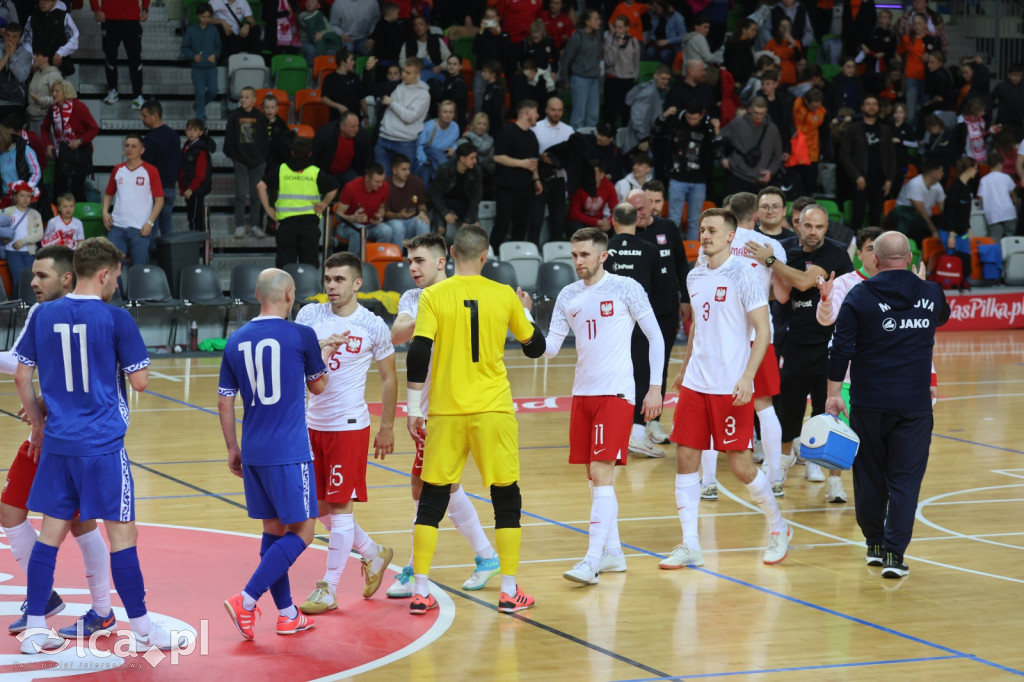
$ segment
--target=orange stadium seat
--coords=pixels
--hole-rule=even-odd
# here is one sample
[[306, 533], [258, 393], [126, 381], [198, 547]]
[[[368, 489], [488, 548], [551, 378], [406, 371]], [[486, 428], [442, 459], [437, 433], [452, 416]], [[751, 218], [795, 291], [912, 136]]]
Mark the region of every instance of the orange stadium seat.
[[287, 93], [283, 89], [269, 88], [262, 88], [257, 90], [256, 101], [256, 107], [261, 109], [263, 100], [266, 95], [272, 94], [277, 98], [279, 105], [278, 117], [286, 122], [289, 121], [289, 115], [291, 107], [291, 102]]

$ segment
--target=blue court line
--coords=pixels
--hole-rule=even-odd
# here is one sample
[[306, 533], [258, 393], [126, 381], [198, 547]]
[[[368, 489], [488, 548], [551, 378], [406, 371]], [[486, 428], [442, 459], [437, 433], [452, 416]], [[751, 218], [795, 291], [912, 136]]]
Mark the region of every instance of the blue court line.
[[933, 433], [933, 437], [935, 437], [980, 447], [1024, 455], [1024, 451], [1015, 449], [978, 442], [940, 434]]
[[226, 493], [211, 493], [195, 494], [173, 495], [155, 496], [135, 497], [135, 501], [146, 500], [172, 499], [187, 498], [216, 497], [223, 496], [232, 496], [243, 495], [245, 492], [228, 492]]
[[[805, 671], [850, 668], [896, 664], [911, 663], [974, 658], [970, 656], [951, 656], [943, 656], [927, 657], [864, 662], [792, 667], [772, 669], [751, 670], [717, 673], [707, 673], [686, 675], [686, 679], [693, 679], [712, 678], [745, 675], [753, 675]], [[665, 680], [677, 680], [677, 677], [658, 677], [656, 678], [641, 678], [625, 680], [619, 680], [616, 682], [659, 682]]]
[[[950, 658], [966, 658], [1003, 671], [1024, 677], [1024, 671], [1015, 669], [908, 634], [784, 594], [726, 575], [702, 568], [689, 568], [715, 577], [830, 615], [935, 649], [946, 652]], [[588, 531], [523, 510], [522, 514], [583, 535], [589, 535]], [[606, 652], [600, 647], [532, 620], [523, 618], [524, 622], [530, 623], [599, 651]], [[212, 414], [216, 412], [159, 394], [152, 393], [159, 397]], [[368, 462], [378, 468], [408, 477], [412, 474], [372, 461]], [[643, 548], [622, 544], [627, 548], [654, 557], [664, 558], [664, 555]], [[162, 473], [149, 470], [196, 490], [203, 489]], [[1024, 452], [968, 441], [963, 442], [1023, 454]], [[660, 673], [641, 664], [636, 664], [644, 669], [653, 671], [663, 679], [681, 679]], [[446, 586], [443, 588], [473, 601], [478, 600]], [[533, 446], [519, 449], [556, 449], [561, 446]], [[470, 494], [473, 498], [490, 503], [488, 498]], [[220, 498], [233, 505], [240, 506], [236, 501]], [[483, 605], [490, 607], [488, 603], [480, 601]], [[961, 440], [946, 436], [938, 437]], [[624, 659], [632, 664], [631, 659]], [[611, 651], [609, 655], [617, 656]]]

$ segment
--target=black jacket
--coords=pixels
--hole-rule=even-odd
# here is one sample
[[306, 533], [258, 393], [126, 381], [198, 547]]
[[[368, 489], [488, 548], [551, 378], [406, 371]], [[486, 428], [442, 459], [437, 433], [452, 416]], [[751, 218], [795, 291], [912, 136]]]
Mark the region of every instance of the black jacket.
[[462, 222], [471, 223], [477, 222], [479, 205], [483, 193], [482, 174], [479, 167], [468, 169], [461, 175], [457, 171], [458, 158], [454, 157], [443, 164], [438, 168], [429, 190], [429, 196], [431, 205], [434, 210], [443, 215], [449, 210], [443, 198], [461, 182], [463, 191], [468, 199], [468, 205], [465, 215], [460, 217]]
[[637, 236], [652, 245], [657, 251], [654, 270], [652, 274], [652, 286], [648, 293], [655, 315], [659, 317], [678, 316], [680, 302], [689, 303], [689, 294], [686, 283], [689, 267], [678, 227], [670, 220], [658, 217], [649, 227], [637, 229]]
[[[340, 124], [337, 120], [317, 130], [313, 140], [313, 163], [326, 172], [334, 158], [340, 136]], [[360, 126], [355, 138], [353, 156], [350, 168], [359, 175], [364, 175], [367, 166], [374, 161], [374, 154], [369, 134], [366, 129]]]
[[660, 117], [652, 127], [652, 132], [663, 151], [659, 156], [663, 161], [659, 170], [659, 177], [690, 183], [706, 183], [713, 171], [716, 136], [710, 120], [707, 116], [696, 126], [690, 127], [685, 120], [685, 112], [667, 119]]
[[944, 294], [937, 283], [920, 280], [914, 273], [904, 270], [886, 270], [850, 289], [838, 316], [828, 362], [828, 379], [843, 382], [848, 362], [851, 376], [850, 405], [858, 409], [892, 412], [900, 414], [925, 414], [931, 411], [930, 383], [932, 354], [936, 329], [949, 319], [950, 309]]
[[[198, 165], [203, 173], [200, 185], [194, 190], [195, 194], [204, 195], [210, 192], [212, 184], [212, 155], [216, 150], [216, 143], [207, 135], [202, 135], [193, 142], [187, 141], [182, 150], [182, 161], [180, 179], [180, 187], [182, 194], [189, 188], [196, 177]], [[202, 157], [204, 162], [199, 163]]]
[[655, 246], [635, 235], [623, 234], [616, 234], [609, 239], [608, 251], [609, 255], [604, 266], [605, 270], [614, 274], [625, 276], [635, 280], [647, 291], [651, 291], [658, 253]]
[[[441, 36], [431, 32], [427, 34], [426, 48], [427, 56], [433, 66], [443, 66], [443, 61], [441, 57]], [[419, 48], [417, 36], [413, 35], [408, 38], [405, 44], [405, 48], [406, 58], [416, 56]]]
[[851, 183], [862, 175], [871, 184], [882, 185], [885, 181], [896, 182], [896, 158], [891, 129], [886, 123], [879, 121], [877, 125], [879, 138], [881, 161], [884, 177], [880, 178], [869, 178], [869, 167], [868, 150], [865, 126], [863, 119], [858, 119], [851, 123], [845, 132], [840, 142], [838, 160]]

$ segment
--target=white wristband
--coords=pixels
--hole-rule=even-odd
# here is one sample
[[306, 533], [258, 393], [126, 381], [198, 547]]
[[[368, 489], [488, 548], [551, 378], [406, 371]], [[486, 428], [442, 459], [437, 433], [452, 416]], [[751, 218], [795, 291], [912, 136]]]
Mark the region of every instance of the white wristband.
[[534, 319], [532, 315], [530, 310], [523, 308], [527, 320], [532, 324], [534, 323]]
[[415, 389], [407, 388], [407, 412], [408, 416], [416, 418], [422, 418], [423, 416], [421, 408], [422, 394], [422, 389]]

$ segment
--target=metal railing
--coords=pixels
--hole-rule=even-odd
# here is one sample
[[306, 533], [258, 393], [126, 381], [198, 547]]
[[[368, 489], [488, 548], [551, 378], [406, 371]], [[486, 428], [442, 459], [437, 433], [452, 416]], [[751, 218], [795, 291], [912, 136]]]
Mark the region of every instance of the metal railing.
[[960, 4], [965, 38], [973, 42], [975, 53], [987, 57], [987, 63], [994, 79], [1005, 77], [1010, 64], [1024, 62], [1024, 7], [1013, 0], [965, 0]]

